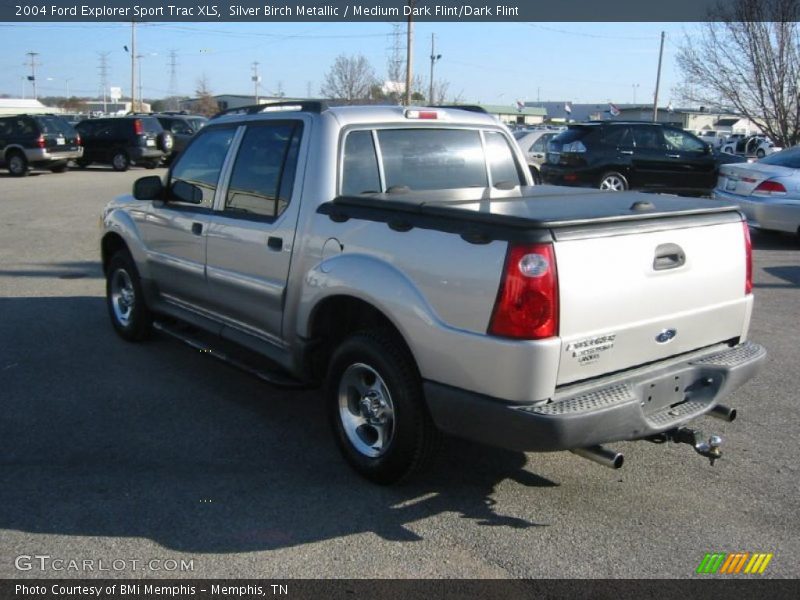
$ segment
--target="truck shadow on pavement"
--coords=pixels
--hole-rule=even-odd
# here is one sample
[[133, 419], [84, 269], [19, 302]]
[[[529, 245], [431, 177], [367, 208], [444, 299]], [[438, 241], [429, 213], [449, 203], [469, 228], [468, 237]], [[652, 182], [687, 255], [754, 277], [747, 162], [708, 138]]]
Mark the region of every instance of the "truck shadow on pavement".
[[16, 268], [0, 270], [0, 277], [19, 277], [42, 278], [76, 279], [83, 278], [104, 278], [101, 262], [95, 261], [63, 261], [52, 263], [23, 263], [22, 267], [33, 267], [31, 268]]
[[396, 487], [379, 487], [361, 480], [341, 459], [328, 429], [320, 393], [280, 391], [172, 340], [159, 337], [143, 344], [127, 344], [115, 335], [107, 319], [104, 300], [98, 297], [0, 298], [0, 388], [3, 398], [0, 418], [0, 529], [71, 536], [145, 537], [173, 550], [197, 553], [228, 553], [282, 548], [368, 532], [387, 540], [420, 541], [414, 523], [439, 515], [455, 528], [463, 518], [482, 526], [528, 528], [542, 525], [520, 515], [505, 514], [492, 497], [497, 486], [511, 480], [530, 489], [528, 506], [536, 506], [538, 489], [558, 485], [525, 469], [526, 455], [448, 439], [434, 469], [415, 483]]

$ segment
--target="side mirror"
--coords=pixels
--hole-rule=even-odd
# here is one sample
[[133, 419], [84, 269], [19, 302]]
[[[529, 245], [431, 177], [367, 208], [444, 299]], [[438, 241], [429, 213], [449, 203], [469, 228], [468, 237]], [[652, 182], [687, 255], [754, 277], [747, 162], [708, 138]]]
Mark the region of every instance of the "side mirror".
[[171, 197], [179, 201], [194, 204], [202, 204], [203, 200], [203, 193], [200, 187], [194, 184], [181, 180], [177, 180], [172, 184], [171, 191]]
[[133, 186], [133, 197], [139, 200], [157, 200], [162, 198], [164, 187], [161, 178], [158, 176], [146, 176], [136, 180]]

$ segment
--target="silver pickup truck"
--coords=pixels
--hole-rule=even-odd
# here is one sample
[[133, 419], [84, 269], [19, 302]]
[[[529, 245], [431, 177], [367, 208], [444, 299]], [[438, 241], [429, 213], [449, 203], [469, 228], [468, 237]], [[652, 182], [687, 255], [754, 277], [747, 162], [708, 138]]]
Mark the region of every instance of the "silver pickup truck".
[[[736, 411], [718, 402], [752, 377], [766, 356], [763, 347], [746, 340], [753, 305], [750, 243], [747, 225], [735, 207], [715, 202], [666, 196], [533, 186], [524, 159], [506, 128], [488, 115], [470, 108], [336, 107], [308, 102], [261, 106], [213, 119], [192, 141], [165, 177], [145, 177], [135, 182], [133, 194], [113, 200], [103, 211], [102, 261], [107, 280], [107, 303], [113, 327], [125, 340], [142, 341], [154, 327], [237, 364], [277, 384], [323, 387], [334, 435], [347, 461], [366, 478], [388, 484], [416, 472], [434, 455], [441, 432], [521, 451], [569, 450], [608, 466], [621, 467], [623, 456], [600, 445], [620, 440], [685, 442], [712, 461], [720, 456], [720, 440], [688, 425], [703, 414], [733, 421]], [[269, 358], [271, 369], [243, 357]]]

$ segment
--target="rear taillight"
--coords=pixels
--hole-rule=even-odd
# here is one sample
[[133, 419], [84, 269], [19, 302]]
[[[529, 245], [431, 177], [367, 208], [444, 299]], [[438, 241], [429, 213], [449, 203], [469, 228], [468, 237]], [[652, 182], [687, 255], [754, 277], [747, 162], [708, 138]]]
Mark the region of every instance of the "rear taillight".
[[46, 146], [46, 141], [44, 135], [40, 134], [36, 141], [38, 147], [41, 148], [45, 148]]
[[81, 144], [82, 146], [82, 141], [80, 135], [78, 134], [76, 134], [76, 145], [80, 146]]
[[742, 222], [743, 227], [745, 248], [746, 269], [745, 286], [745, 295], [751, 294], [753, 286], [752, 279], [752, 245], [749, 227], [747, 221]]
[[510, 244], [507, 253], [500, 287], [488, 331], [490, 335], [510, 338], [530, 340], [548, 338], [558, 335], [559, 306], [558, 301], [558, 282], [555, 258], [552, 244]]
[[752, 193], [755, 195], [762, 195], [785, 194], [787, 190], [784, 185], [779, 182], [770, 180], [765, 180], [754, 189]]
[[144, 133], [144, 129], [142, 121], [139, 119], [135, 119], [134, 122], [134, 131], [136, 135], [140, 135]]

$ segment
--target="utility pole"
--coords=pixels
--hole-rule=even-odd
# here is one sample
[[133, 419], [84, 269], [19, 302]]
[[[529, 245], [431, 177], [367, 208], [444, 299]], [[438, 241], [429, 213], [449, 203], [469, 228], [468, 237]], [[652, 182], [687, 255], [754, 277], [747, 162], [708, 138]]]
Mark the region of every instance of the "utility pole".
[[30, 61], [31, 75], [28, 79], [32, 82], [33, 90], [33, 99], [36, 100], [37, 98], [36, 70], [37, 63], [36, 62], [36, 57], [40, 54], [36, 52], [30, 51], [25, 54], [30, 57]]
[[413, 75], [413, 11], [417, 0], [408, 0], [408, 4], [410, 8], [407, 25], [406, 69], [405, 102], [406, 107], [411, 104], [411, 91]]
[[435, 62], [441, 59], [443, 55], [435, 53], [435, 34], [431, 33], [431, 53], [430, 58], [431, 62], [430, 71], [430, 80], [429, 103], [431, 105], [435, 103], [434, 94], [434, 66]]
[[136, 112], [136, 68], [136, 49], [135, 42], [136, 44], [135, 29], [135, 21], [131, 21], [131, 47], [130, 51], [131, 61], [131, 112]]
[[254, 83], [254, 89], [255, 105], [259, 104], [259, 89], [260, 77], [258, 71], [259, 62], [255, 60], [252, 65], [253, 74], [251, 78]]
[[173, 110], [178, 110], [178, 104], [177, 63], [177, 53], [174, 49], [170, 51], [170, 84], [169, 91], [171, 102], [171, 106]]
[[654, 97], [653, 112], [653, 122], [657, 122], [658, 108], [658, 100], [660, 81], [661, 70], [665, 37], [665, 33], [663, 30], [661, 33], [660, 50], [659, 55], [657, 77]]
[[100, 73], [100, 83], [103, 102], [103, 113], [107, 113], [107, 101], [108, 79], [108, 66], [107, 62], [109, 51], [104, 53], [99, 53], [100, 65], [98, 68]]

